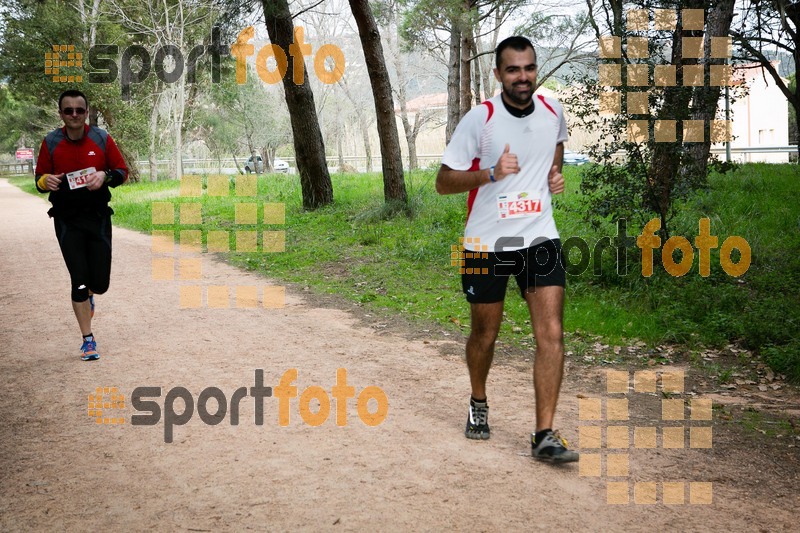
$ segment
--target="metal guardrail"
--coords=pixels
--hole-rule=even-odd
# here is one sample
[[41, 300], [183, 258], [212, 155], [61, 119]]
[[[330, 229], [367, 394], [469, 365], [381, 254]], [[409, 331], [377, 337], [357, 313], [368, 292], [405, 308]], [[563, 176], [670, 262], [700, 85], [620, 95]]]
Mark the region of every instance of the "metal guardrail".
[[[787, 145], [789, 146], [757, 147], [731, 147], [730, 151], [732, 155], [749, 154], [772, 154], [789, 153], [789, 162], [794, 162], [793, 156], [797, 156], [799, 148], [795, 145]], [[711, 147], [710, 153], [717, 156], [726, 154], [726, 148], [724, 147]], [[619, 150], [611, 155], [617, 160], [624, 160], [626, 155], [625, 150]]]
[[[731, 147], [730, 149], [731, 153], [790, 153], [790, 154], [798, 152], [798, 146], [787, 145], [789, 146], [761, 147]], [[711, 152], [717, 154], [724, 154], [726, 151], [725, 147], [720, 148], [711, 148]]]
[[[237, 173], [237, 168], [233, 158], [224, 158], [220, 160], [205, 158], [184, 158], [183, 163], [184, 173], [190, 174], [197, 173], [210, 173], [233, 174]], [[346, 165], [350, 165], [360, 172], [366, 171], [366, 156], [344, 156], [342, 159]], [[419, 154], [417, 157], [419, 168], [425, 168], [434, 163], [438, 166], [441, 161], [441, 154]], [[172, 164], [172, 160], [160, 159], [155, 161], [159, 174], [168, 174]], [[136, 162], [141, 174], [149, 176], [150, 168], [150, 162], [146, 160], [141, 160]], [[326, 158], [329, 169], [336, 170], [340, 167], [339, 156], [332, 156]], [[289, 163], [289, 174], [296, 174], [296, 161], [294, 157], [277, 157]], [[381, 171], [381, 158], [379, 153], [372, 157], [372, 171]], [[246, 159], [239, 159], [239, 168], [244, 169]], [[404, 156], [404, 168], [408, 168], [408, 159]]]
[[0, 163], [0, 175], [10, 175], [29, 174], [33, 175], [33, 165], [32, 161], [23, 161], [25, 162], [7, 163]]

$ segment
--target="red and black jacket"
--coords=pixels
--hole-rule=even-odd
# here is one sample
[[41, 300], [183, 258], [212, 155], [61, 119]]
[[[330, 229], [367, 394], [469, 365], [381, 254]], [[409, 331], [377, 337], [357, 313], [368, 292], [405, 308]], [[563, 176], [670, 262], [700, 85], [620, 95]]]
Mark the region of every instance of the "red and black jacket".
[[[37, 161], [35, 176], [37, 182], [42, 175], [66, 173], [93, 167], [98, 171], [105, 171], [107, 176], [106, 183], [96, 191], [91, 191], [86, 188], [70, 189], [66, 177], [63, 178], [58, 190], [50, 192], [49, 199], [53, 207], [48, 213], [52, 216], [67, 216], [85, 212], [111, 213], [108, 203], [112, 197], [108, 187], [115, 187], [125, 182], [128, 178], [127, 166], [116, 144], [106, 131], [94, 126], [85, 125], [85, 130], [82, 138], [76, 141], [70, 140], [67, 136], [65, 127], [59, 128], [49, 133], [42, 142]], [[38, 183], [36, 189], [43, 193], [48, 191], [39, 188]]]

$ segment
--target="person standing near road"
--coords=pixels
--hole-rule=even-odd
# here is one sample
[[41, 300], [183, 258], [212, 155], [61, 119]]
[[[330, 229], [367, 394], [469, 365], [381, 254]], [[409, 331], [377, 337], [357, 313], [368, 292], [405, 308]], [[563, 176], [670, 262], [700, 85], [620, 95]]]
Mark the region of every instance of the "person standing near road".
[[104, 294], [109, 287], [112, 252], [111, 247], [111, 209], [108, 204], [111, 197], [109, 188], [123, 184], [128, 178], [127, 166], [116, 144], [105, 130], [85, 124], [88, 100], [82, 92], [68, 89], [59, 96], [59, 114], [65, 125], [50, 132], [43, 141], [38, 156], [35, 177], [36, 189], [42, 193], [48, 192], [52, 208], [47, 212], [54, 221], [55, 231], [63, 257], [70, 275], [72, 306], [84, 339], [79, 354], [83, 361], [99, 360], [96, 341], [92, 331], [92, 318], [94, 314], [94, 294]]
[[435, 187], [440, 194], [469, 193], [464, 243], [465, 257], [462, 286], [471, 309], [471, 331], [465, 349], [472, 390], [465, 434], [470, 439], [488, 439], [490, 435], [486, 383], [501, 322], [508, 278], [513, 275], [528, 306], [537, 346], [533, 372], [536, 412], [536, 430], [531, 435], [532, 456], [538, 459], [561, 463], [577, 461], [579, 457], [552, 428], [563, 374], [564, 358], [563, 335], [563, 303], [566, 278], [559, 237], [553, 217], [551, 196], [564, 191], [564, 180], [561, 172], [564, 144], [568, 137], [562, 106], [553, 99], [534, 94], [537, 88], [537, 63], [535, 50], [529, 39], [513, 35], [497, 45], [495, 76], [502, 85], [502, 92], [469, 111], [460, 122], [444, 152]]

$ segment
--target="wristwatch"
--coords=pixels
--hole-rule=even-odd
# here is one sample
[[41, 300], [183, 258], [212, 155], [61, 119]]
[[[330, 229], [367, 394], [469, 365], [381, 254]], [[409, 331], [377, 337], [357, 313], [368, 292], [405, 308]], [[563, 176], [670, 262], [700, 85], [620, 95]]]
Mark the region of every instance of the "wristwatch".
[[490, 172], [489, 176], [490, 182], [496, 182], [496, 180], [494, 176], [494, 170], [495, 166], [491, 166], [489, 170]]

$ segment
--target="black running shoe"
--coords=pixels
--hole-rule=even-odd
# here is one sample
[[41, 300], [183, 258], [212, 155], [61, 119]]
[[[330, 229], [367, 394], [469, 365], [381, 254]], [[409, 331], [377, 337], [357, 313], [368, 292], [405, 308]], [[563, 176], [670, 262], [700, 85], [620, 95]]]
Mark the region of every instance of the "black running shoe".
[[552, 431], [548, 431], [537, 445], [535, 442], [535, 433], [531, 435], [532, 456], [537, 459], [557, 463], [575, 462], [579, 460], [579, 453], [567, 449], [567, 442], [557, 433]]
[[465, 432], [465, 436], [470, 439], [480, 439], [485, 440], [490, 438], [490, 429], [488, 423], [488, 406], [486, 401], [481, 402], [477, 402], [471, 399], [470, 401], [468, 418]]

